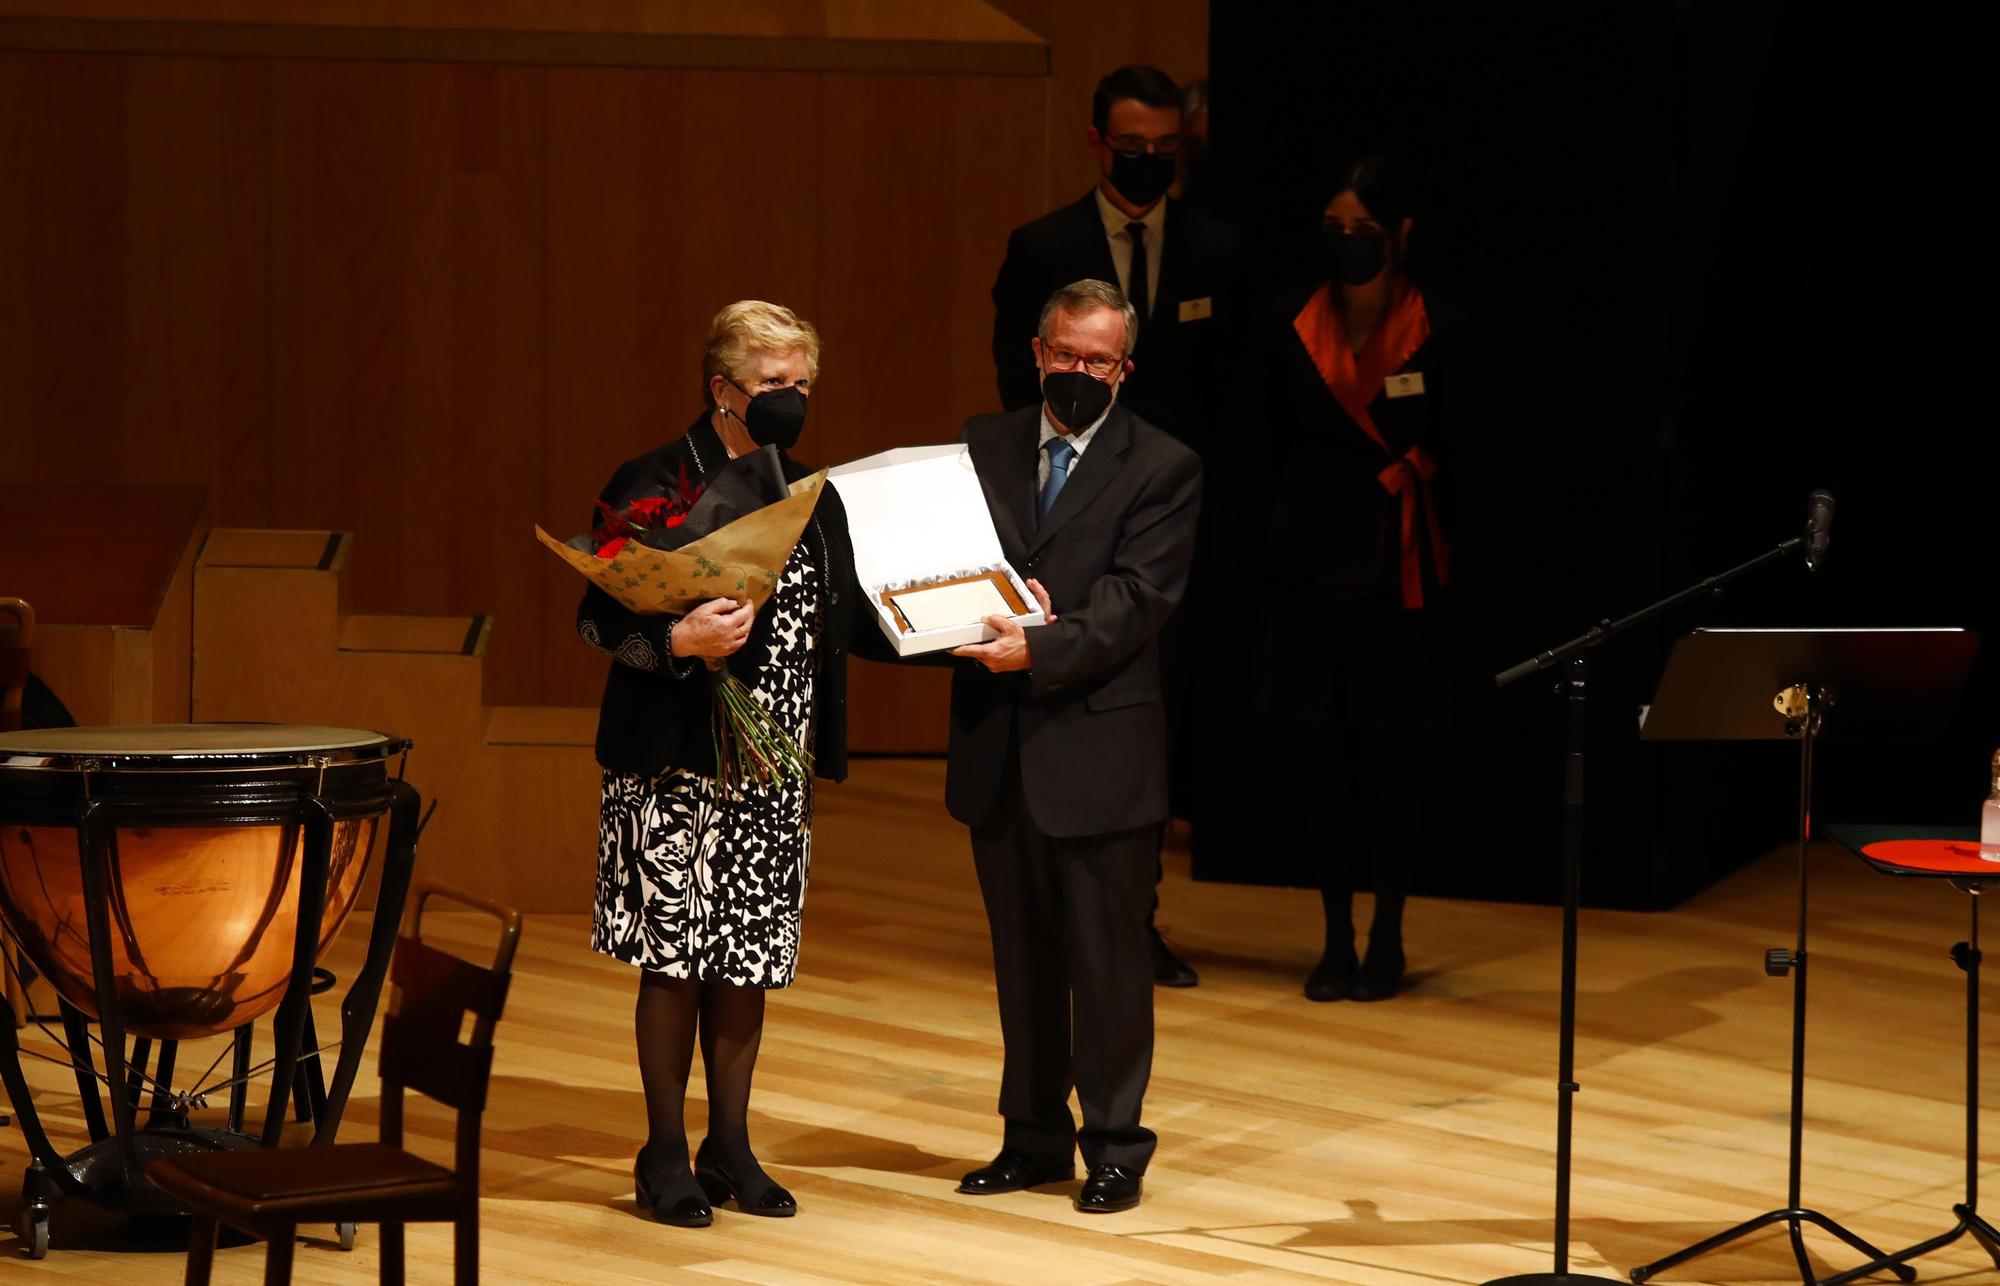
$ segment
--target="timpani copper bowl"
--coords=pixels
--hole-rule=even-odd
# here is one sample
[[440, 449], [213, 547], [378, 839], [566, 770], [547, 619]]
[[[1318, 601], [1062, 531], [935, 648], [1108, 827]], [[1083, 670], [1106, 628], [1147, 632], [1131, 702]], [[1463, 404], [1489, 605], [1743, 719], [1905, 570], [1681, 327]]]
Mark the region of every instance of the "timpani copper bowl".
[[[417, 796], [400, 778], [409, 742], [374, 731], [267, 724], [195, 724], [57, 729], [0, 735], [0, 925], [55, 993], [67, 1038], [53, 1037], [75, 1068], [92, 1144], [66, 1157], [48, 1143], [21, 1072], [13, 1014], [0, 1014], [0, 1069], [34, 1159], [26, 1180], [25, 1236], [32, 1256], [46, 1246], [48, 1209], [62, 1196], [145, 1213], [172, 1212], [142, 1176], [151, 1156], [204, 1148], [276, 1145], [307, 1032], [315, 967], [349, 915], [372, 865], [384, 866], [367, 959], [343, 1002], [341, 1055], [331, 1092], [313, 1103], [317, 1140], [332, 1138], [373, 1017], [414, 859]], [[275, 1051], [263, 1132], [256, 1138], [242, 1131], [242, 1094], [251, 1023], [274, 1013]], [[176, 1089], [168, 1083], [178, 1042], [232, 1034], [238, 1051], [234, 1081]], [[223, 1129], [191, 1125], [188, 1115], [225, 1083], [231, 1090], [231, 1119]], [[88, 1023], [99, 1027], [104, 1067], [95, 1068]], [[160, 1042], [160, 1061], [152, 1077], [143, 1069], [151, 1042]], [[135, 1119], [148, 1086], [152, 1109], [143, 1128]], [[110, 1099], [109, 1119], [100, 1101], [100, 1083]]]

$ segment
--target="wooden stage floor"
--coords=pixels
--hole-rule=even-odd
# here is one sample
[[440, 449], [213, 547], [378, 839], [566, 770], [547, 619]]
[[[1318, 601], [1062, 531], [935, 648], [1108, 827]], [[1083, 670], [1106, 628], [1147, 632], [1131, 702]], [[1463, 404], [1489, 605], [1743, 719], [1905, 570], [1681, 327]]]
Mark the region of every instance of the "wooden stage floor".
[[[1393, 1003], [1310, 1005], [1298, 989], [1318, 950], [1317, 900], [1302, 892], [1191, 884], [1170, 856], [1162, 921], [1203, 974], [1199, 989], [1158, 994], [1158, 1046], [1147, 1119], [1162, 1137], [1143, 1206], [1117, 1217], [1075, 1214], [1066, 1187], [977, 1200], [952, 1193], [957, 1176], [995, 1151], [998, 1038], [982, 918], [964, 835], [941, 809], [941, 763], [872, 761], [823, 794], [800, 984], [772, 1001], [752, 1129], [765, 1164], [799, 1195], [798, 1218], [762, 1221], [722, 1209], [709, 1230], [671, 1230], [634, 1217], [630, 1165], [644, 1117], [630, 1046], [631, 972], [589, 953], [583, 917], [532, 918], [501, 1036], [485, 1133], [484, 1270], [490, 1282], [1471, 1282], [1548, 1267], [1551, 1240], [1558, 914], [1550, 908], [1420, 901], [1408, 913], [1414, 988]], [[1790, 983], [1761, 973], [1763, 949], [1790, 943], [1794, 867], [1776, 853], [1671, 914], [1586, 913], [1583, 938], [1574, 1238], [1577, 1267], [1616, 1275], [1784, 1200]], [[1894, 1248], [1943, 1230], [1962, 1188], [1963, 979], [1945, 954], [1965, 934], [1966, 898], [1937, 884], [1889, 881], [1830, 849], [1817, 852], [1805, 1203]], [[179, 1282], [182, 1258], [84, 1207], [59, 1208], [51, 1256], [33, 1263], [0, 1231], [0, 1281]], [[1765, 1233], [1659, 1280], [1749, 1283], [1797, 1281], [1782, 1233]], [[298, 1282], [375, 1281], [375, 1232], [347, 1255], [322, 1240], [300, 1249]], [[1920, 1262], [1924, 1280], [1993, 1280], [2000, 1275], [1968, 1239]], [[411, 1228], [412, 1281], [449, 1281], [447, 1229]], [[0, 1220], [16, 1220], [23, 1149], [11, 1128], [0, 1135]], [[63, 1070], [34, 1072], [67, 1138], [77, 1138], [74, 1088], [62, 1099]], [[216, 1281], [259, 1281], [261, 1248], [224, 1249]], [[372, 1138], [376, 1084], [364, 1072], [345, 1137]], [[580, 834], [572, 851], [544, 856], [589, 881], [593, 841]], [[414, 1120], [434, 1155], [446, 1155], [448, 1122], [435, 1112]], [[1823, 1274], [1853, 1263], [1835, 1242], [1810, 1235]], [[336, 949], [343, 977], [359, 950], [352, 930]], [[444, 937], [470, 936], [473, 920], [449, 919]]]

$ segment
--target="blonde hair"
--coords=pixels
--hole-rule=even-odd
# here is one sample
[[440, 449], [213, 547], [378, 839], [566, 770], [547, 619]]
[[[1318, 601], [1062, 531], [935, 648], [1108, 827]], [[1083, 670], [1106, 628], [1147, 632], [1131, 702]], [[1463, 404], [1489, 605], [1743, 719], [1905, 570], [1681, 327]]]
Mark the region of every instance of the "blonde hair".
[[735, 383], [743, 372], [752, 351], [762, 351], [776, 354], [803, 351], [807, 359], [809, 378], [817, 381], [820, 359], [820, 338], [815, 328], [784, 306], [758, 300], [742, 300], [724, 307], [712, 320], [703, 361], [703, 398], [708, 401], [713, 378], [719, 375]]

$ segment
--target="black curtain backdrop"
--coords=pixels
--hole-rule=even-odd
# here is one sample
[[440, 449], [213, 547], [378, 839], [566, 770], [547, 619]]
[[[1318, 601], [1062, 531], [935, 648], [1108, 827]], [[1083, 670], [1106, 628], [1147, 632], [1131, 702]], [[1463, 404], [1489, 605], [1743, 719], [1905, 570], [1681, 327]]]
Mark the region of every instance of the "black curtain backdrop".
[[[1492, 672], [1797, 534], [1815, 486], [1839, 499], [1829, 564], [1811, 577], [1792, 562], [1598, 652], [1594, 679], [1586, 898], [1599, 905], [1667, 906], [1787, 837], [1795, 805], [1797, 753], [1790, 745], [1639, 744], [1636, 708], [1650, 697], [1673, 639], [1699, 625], [1962, 625], [1991, 637], [1995, 592], [1985, 514], [1992, 419], [1975, 391], [1985, 382], [1984, 148], [1973, 134], [1977, 39], [1955, 9], [1914, 15], [1750, 1], [1694, 4], [1322, 4], [1307, 8], [1212, 4], [1213, 162], [1222, 211], [1244, 230], [1253, 288], [1298, 281], [1310, 258], [1324, 176], [1344, 158], [1376, 150], [1396, 156], [1418, 180], [1412, 275], [1469, 313], [1477, 388], [1459, 439], [1455, 555], [1468, 675]], [[1466, 684], [1429, 832], [1411, 840], [1420, 893], [1552, 900], [1559, 875], [1562, 711], [1547, 682], [1496, 692], [1488, 680]], [[1838, 743], [1838, 715], [1820, 761], [1819, 819], [1975, 824], [2000, 723], [1991, 652], [1986, 653], [1946, 737], [1921, 744]], [[1301, 883], [1308, 826], [1260, 845], [1197, 845], [1198, 877]]]

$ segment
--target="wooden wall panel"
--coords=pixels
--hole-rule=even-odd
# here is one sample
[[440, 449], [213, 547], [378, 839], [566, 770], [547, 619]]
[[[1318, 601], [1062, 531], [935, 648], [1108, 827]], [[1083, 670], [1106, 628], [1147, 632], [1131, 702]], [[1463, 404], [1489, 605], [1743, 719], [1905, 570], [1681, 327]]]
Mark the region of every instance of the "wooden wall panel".
[[[820, 323], [842, 363], [826, 382], [826, 459], [848, 459], [897, 445], [951, 441], [966, 416], [996, 408], [989, 348], [991, 309], [986, 293], [1009, 229], [1038, 213], [1030, 176], [1039, 168], [1040, 82], [987, 78], [826, 76], [821, 94], [825, 144], [819, 160], [824, 189], [842, 194], [823, 211]], [[867, 750], [935, 750], [943, 746], [948, 671], [939, 668], [859, 664], [852, 671], [849, 704], [851, 742]]]
[[11, 0], [0, 11], [0, 46], [29, 49], [256, 58], [335, 58], [374, 61], [715, 69], [1041, 76], [1047, 69], [1047, 49], [1034, 34], [981, 0], [644, 0], [218, 0]]
[[355, 607], [365, 611], [491, 612], [497, 619], [487, 667], [490, 699], [514, 703], [539, 699], [538, 550], [525, 535], [542, 499], [537, 469], [543, 432], [543, 70], [535, 68], [302, 62], [285, 64], [272, 93], [272, 512], [276, 525], [355, 530], [352, 571]]
[[268, 67], [217, 60], [0, 54], [0, 221], [0, 388], [0, 430], [7, 481], [201, 484], [236, 521], [261, 522], [266, 425], [265, 287], [267, 152], [263, 110]]
[[122, 233], [124, 66], [121, 60], [0, 54], [0, 193], [0, 264], [0, 377], [8, 394], [0, 403], [4, 415], [8, 481], [82, 481], [124, 471], [125, 447], [118, 381], [103, 378], [103, 371], [123, 371], [130, 351], [122, 309], [126, 246]]
[[[816, 319], [821, 217], [817, 75], [557, 69], [549, 71], [549, 426], [543, 457], [547, 499], [537, 519], [564, 537], [581, 529], [596, 495], [618, 464], [681, 434], [703, 409], [701, 357], [709, 322], [719, 307], [741, 298], [768, 298]], [[602, 690], [605, 660], [578, 641], [572, 621], [582, 582], [535, 545], [543, 579], [543, 701], [594, 706]], [[799, 451], [803, 459], [822, 451], [831, 404], [817, 400]], [[836, 390], [848, 383], [851, 361], [830, 344], [825, 374]]]

